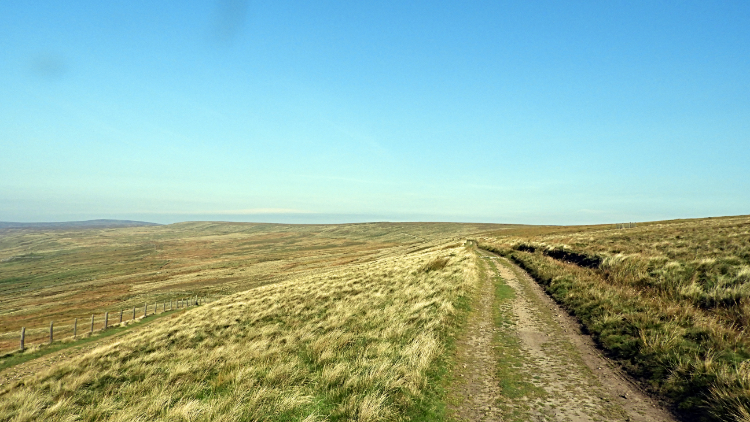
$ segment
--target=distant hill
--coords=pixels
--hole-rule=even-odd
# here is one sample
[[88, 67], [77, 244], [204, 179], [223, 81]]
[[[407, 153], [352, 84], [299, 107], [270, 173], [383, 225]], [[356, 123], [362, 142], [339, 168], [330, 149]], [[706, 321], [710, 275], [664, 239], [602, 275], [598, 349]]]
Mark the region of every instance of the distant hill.
[[37, 222], [29, 223], [7, 222], [0, 222], [0, 229], [11, 229], [15, 228], [24, 229], [52, 229], [75, 228], [105, 228], [126, 227], [149, 226], [160, 225], [156, 223], [138, 221], [126, 220], [100, 219], [95, 220], [60, 222]]

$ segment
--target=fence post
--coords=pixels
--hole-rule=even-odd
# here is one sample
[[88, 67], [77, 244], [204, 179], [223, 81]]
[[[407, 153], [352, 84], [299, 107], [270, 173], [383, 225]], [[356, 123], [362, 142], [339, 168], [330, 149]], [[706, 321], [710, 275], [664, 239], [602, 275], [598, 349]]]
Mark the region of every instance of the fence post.
[[108, 312], [105, 312], [104, 319], [104, 329], [106, 330], [108, 326]]
[[147, 304], [148, 303], [144, 304], [144, 317], [148, 316], [147, 315]]
[[22, 353], [25, 349], [25, 343], [24, 345], [25, 339], [25, 327], [22, 327], [21, 331], [20, 344], [20, 350]]
[[132, 320], [134, 320], [136, 315], [136, 309], [137, 308], [133, 307], [133, 315]]
[[53, 342], [53, 321], [50, 322], [49, 337], [49, 344], [52, 344]]
[[170, 300], [170, 311], [173, 310], [172, 300]]
[[74, 319], [74, 325], [73, 330], [74, 340], [77, 336], [77, 318]]
[[121, 308], [120, 312], [119, 323], [122, 323], [123, 317], [123, 311]]
[[93, 335], [94, 325], [94, 314], [92, 314], [91, 318], [90, 331], [90, 335]]

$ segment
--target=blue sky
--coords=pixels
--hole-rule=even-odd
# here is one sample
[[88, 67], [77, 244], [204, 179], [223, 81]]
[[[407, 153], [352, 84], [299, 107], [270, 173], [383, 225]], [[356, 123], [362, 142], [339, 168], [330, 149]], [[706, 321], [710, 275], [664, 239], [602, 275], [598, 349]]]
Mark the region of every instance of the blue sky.
[[573, 224], [750, 214], [750, 2], [623, 2], [425, 2], [252, 1], [0, 2], [0, 221], [54, 221], [105, 218], [139, 219], [164, 223], [196, 219], [281, 222], [444, 221]]

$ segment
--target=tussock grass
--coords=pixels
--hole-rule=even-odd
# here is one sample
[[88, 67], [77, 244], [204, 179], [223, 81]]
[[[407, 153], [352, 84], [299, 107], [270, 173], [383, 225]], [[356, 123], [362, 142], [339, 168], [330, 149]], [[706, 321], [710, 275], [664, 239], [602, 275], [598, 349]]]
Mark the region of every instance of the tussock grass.
[[106, 421], [161, 420], [179, 421], [294, 420], [317, 421], [355, 420], [368, 421], [400, 420], [409, 415], [416, 419], [440, 414], [439, 404], [427, 403], [440, 386], [430, 375], [446, 358], [446, 335], [461, 315], [457, 307], [476, 285], [476, 264], [471, 252], [459, 246], [447, 250], [434, 248], [417, 253], [393, 255], [370, 262], [304, 274], [273, 284], [229, 296], [204, 307], [193, 309], [168, 322], [154, 321], [150, 330], [132, 334], [0, 392], [0, 420], [14, 421], [61, 420]]
[[28, 229], [0, 229], [0, 354], [17, 349], [21, 327], [26, 327], [27, 345], [45, 342], [50, 321], [55, 323], [56, 338], [71, 334], [74, 317], [86, 322], [95, 313], [98, 326], [105, 311], [115, 313], [135, 307], [195, 296], [223, 296], [325, 269], [373, 260], [392, 255], [397, 248], [404, 254], [428, 247], [437, 240], [444, 244], [466, 234], [501, 226], [493, 225], [445, 223], [379, 223], [328, 225], [296, 225], [240, 223], [196, 222], [150, 227], [42, 230]]
[[750, 322], [750, 216], [638, 224], [636, 229], [617, 230], [601, 227], [584, 227], [579, 230], [551, 228], [546, 233], [538, 228], [530, 235], [509, 232], [507, 236], [486, 237], [480, 240], [481, 246], [508, 255], [533, 275], [551, 295], [578, 317], [599, 343], [631, 373], [642, 379], [655, 391], [672, 399], [677, 408], [706, 419], [747, 421], [750, 414], [750, 340], [746, 328]]

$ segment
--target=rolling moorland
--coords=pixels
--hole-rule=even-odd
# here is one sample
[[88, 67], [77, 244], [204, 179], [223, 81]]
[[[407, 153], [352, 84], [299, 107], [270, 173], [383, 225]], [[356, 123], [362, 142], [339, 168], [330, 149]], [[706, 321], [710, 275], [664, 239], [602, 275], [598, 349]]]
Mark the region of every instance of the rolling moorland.
[[3, 323], [12, 328], [39, 320], [93, 311], [90, 302], [97, 302], [99, 311], [110, 305], [138, 303], [164, 295], [214, 295], [215, 301], [175, 316], [152, 322], [148, 330], [136, 330], [114, 342], [3, 387], [0, 396], [0, 420], [133, 420], [144, 417], [168, 420], [258, 420], [262, 419], [289, 420], [393, 420], [403, 415], [440, 413], [433, 402], [441, 383], [436, 381], [445, 356], [446, 337], [458, 320], [457, 308], [475, 280], [472, 253], [452, 238], [500, 226], [443, 224], [368, 224], [333, 226], [302, 226], [196, 223], [111, 230], [43, 232], [13, 232], [3, 237], [5, 297]]
[[394, 248], [420, 244], [430, 240], [461, 236], [499, 226], [475, 224], [398, 224], [310, 225], [301, 226], [268, 224], [183, 223], [174, 225], [121, 228], [60, 228], [56, 230], [22, 229], [0, 230], [0, 353], [18, 348], [19, 329], [26, 326], [27, 344], [46, 341], [50, 321], [55, 321], [55, 329], [62, 337], [71, 335], [74, 318], [84, 321], [94, 314], [98, 320], [97, 329], [105, 311], [117, 312], [138, 307], [141, 313], [145, 303], [152, 304], [196, 296], [216, 298], [301, 274], [358, 262], [366, 262], [392, 252]]
[[[5, 350], [17, 348], [19, 327], [39, 327], [26, 354], [40, 353], [50, 319], [70, 334], [64, 320], [191, 296], [211, 297], [207, 304], [172, 313], [143, 325], [133, 324], [93, 349], [43, 364], [31, 373], [0, 386], [0, 420], [364, 420], [674, 420], [630, 406], [630, 395], [607, 390], [611, 380], [597, 373], [606, 363], [583, 364], [570, 333], [575, 325], [559, 322], [564, 311], [531, 292], [539, 287], [514, 263], [526, 270], [543, 289], [579, 321], [605, 354], [686, 420], [750, 420], [750, 371], [745, 328], [749, 312], [750, 216], [637, 224], [633, 229], [614, 229], [615, 225], [564, 227], [397, 223], [303, 226], [261, 224], [185, 223], [166, 226], [45, 230], [9, 229], [0, 232], [0, 322]], [[25, 354], [13, 353], [0, 359], [9, 361]]]

